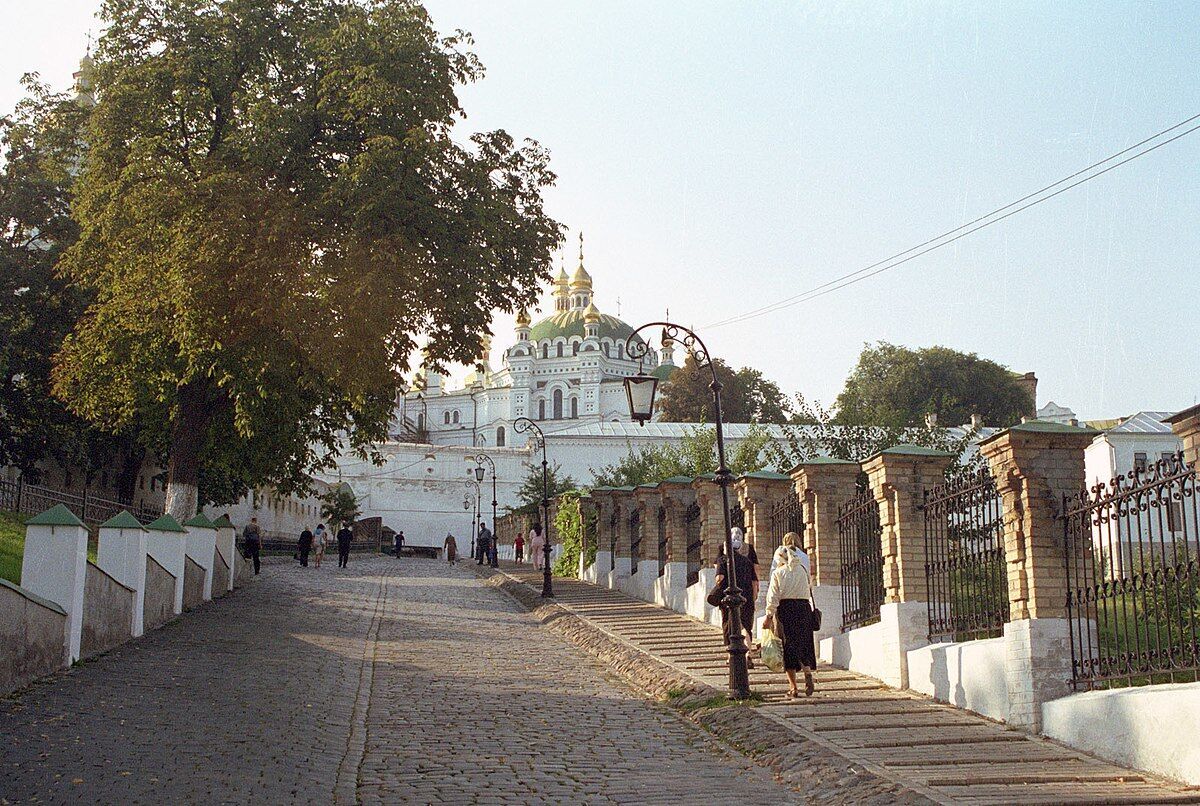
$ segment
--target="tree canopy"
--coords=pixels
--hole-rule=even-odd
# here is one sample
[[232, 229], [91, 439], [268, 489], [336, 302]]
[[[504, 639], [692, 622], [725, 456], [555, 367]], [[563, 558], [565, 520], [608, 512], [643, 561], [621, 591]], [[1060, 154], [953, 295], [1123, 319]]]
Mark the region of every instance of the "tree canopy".
[[421, 333], [429, 336], [425, 352], [434, 365], [471, 360], [494, 310], [532, 304], [562, 235], [543, 209], [541, 191], [554, 180], [545, 151], [533, 141], [518, 144], [504, 131], [472, 134], [466, 143], [452, 137], [454, 122], [463, 116], [456, 88], [482, 75], [465, 33], [442, 38], [414, 0], [293, 0], [105, 0], [100, 13], [105, 29], [96, 54], [96, 105], [83, 138], [88, 150], [73, 209], [81, 234], [58, 263], [65, 276], [88, 291], [92, 301], [58, 357], [54, 390], [78, 413], [109, 429], [136, 427], [139, 437], [169, 459], [168, 510], [181, 517], [195, 509], [198, 484], [205, 500], [229, 501], [250, 486], [270, 483], [287, 493], [345, 449], [366, 456], [372, 443], [384, 437], [395, 390]]
[[[543, 498], [543, 479], [540, 461], [531, 463], [529, 473], [523, 481], [517, 493], [518, 505], [509, 511], [522, 514], [535, 514], [540, 521], [540, 510]], [[547, 499], [552, 501], [561, 495], [577, 489], [577, 483], [573, 478], [565, 474], [557, 462], [550, 462], [547, 467], [546, 480]]]
[[[722, 359], [714, 359], [713, 363], [717, 377], [722, 386], [721, 395], [724, 422], [746, 423], [750, 422], [777, 423], [789, 421], [789, 403], [777, 384], [763, 377], [760, 371], [747, 367], [735, 371]], [[702, 367], [689, 355], [682, 366], [672, 373], [658, 391], [659, 398], [656, 406], [664, 422], [713, 422], [713, 414], [711, 386], [713, 372], [707, 367]]]
[[[645, 446], [636, 450], [631, 448], [628, 454], [618, 462], [593, 471], [594, 486], [618, 487], [657, 483], [673, 476], [697, 476], [715, 472], [717, 465], [715, 427], [697, 427], [686, 433], [678, 445], [667, 442]], [[734, 477], [759, 470], [768, 465], [770, 438], [765, 429], [753, 425], [745, 437], [734, 444], [727, 455], [727, 462]]]
[[1017, 376], [1004, 366], [976, 355], [938, 346], [914, 350], [884, 342], [865, 346], [836, 403], [836, 421], [843, 424], [889, 427], [917, 427], [923, 425], [927, 414], [935, 414], [942, 425], [958, 425], [970, 422], [972, 414], [980, 414], [988, 426], [1005, 427], [1018, 423], [1034, 407], [1027, 392], [1017, 381]]

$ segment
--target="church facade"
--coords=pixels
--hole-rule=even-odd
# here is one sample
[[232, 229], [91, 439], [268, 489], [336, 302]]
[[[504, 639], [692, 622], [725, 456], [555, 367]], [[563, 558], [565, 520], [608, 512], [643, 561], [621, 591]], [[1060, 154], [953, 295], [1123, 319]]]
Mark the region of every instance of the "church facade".
[[[490, 339], [484, 338], [477, 363], [462, 388], [448, 389], [445, 377], [423, 366], [410, 390], [398, 396], [393, 430], [395, 439], [441, 445], [508, 447], [524, 446], [527, 435], [513, 432], [513, 423], [519, 417], [534, 419], [546, 434], [587, 424], [629, 421], [623, 379], [639, 372], [639, 360], [630, 357], [627, 342], [634, 328], [615, 316], [601, 312], [594, 302], [592, 278], [585, 268], [581, 246], [578, 266], [570, 277], [561, 269], [553, 287], [554, 311], [534, 324], [524, 309], [516, 318], [516, 343], [502, 354], [498, 368], [490, 363]], [[667, 343], [661, 353], [650, 347], [640, 362], [641, 369], [665, 380], [674, 370], [673, 345]], [[640, 335], [633, 337], [636, 344], [645, 345]]]

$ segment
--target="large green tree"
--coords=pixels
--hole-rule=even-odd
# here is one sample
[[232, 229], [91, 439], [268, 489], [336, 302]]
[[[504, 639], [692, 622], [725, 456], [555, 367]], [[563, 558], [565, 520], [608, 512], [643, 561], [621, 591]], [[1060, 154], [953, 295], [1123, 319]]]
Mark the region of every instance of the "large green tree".
[[[665, 442], [630, 449], [627, 455], [617, 462], [593, 471], [593, 485], [615, 487], [657, 483], [673, 476], [696, 476], [714, 472], [718, 465], [715, 427], [698, 427], [689, 430], [677, 444]], [[773, 457], [770, 434], [762, 426], [752, 425], [744, 436], [727, 448], [727, 463], [734, 477], [763, 469]]]
[[[747, 367], [735, 371], [722, 359], [715, 359], [713, 363], [721, 389], [723, 421], [742, 423], [753, 422], [772, 423], [787, 422], [790, 416], [788, 401], [777, 384], [763, 377], [760, 371]], [[668, 422], [713, 422], [713, 404], [711, 388], [713, 373], [707, 366], [702, 367], [689, 355], [682, 366], [673, 372], [659, 390], [656, 407], [662, 420]]]
[[1016, 423], [1034, 407], [1027, 391], [1018, 384], [1016, 375], [1004, 366], [976, 355], [938, 346], [914, 350], [884, 342], [865, 346], [836, 403], [836, 421], [843, 424], [889, 427], [917, 427], [923, 425], [926, 415], [935, 414], [942, 425], [956, 425], [969, 422], [973, 414], [980, 414], [988, 426], [1006, 427]]
[[101, 468], [117, 466], [117, 491], [125, 498], [132, 497], [134, 484], [144, 453], [128, 434], [105, 434], [69, 412], [51, 393], [52, 358], [88, 303], [88, 294], [64, 281], [54, 270], [59, 257], [77, 240], [78, 228], [70, 212], [75, 172], [82, 156], [80, 138], [90, 108], [64, 94], [55, 93], [31, 75], [22, 80], [27, 96], [0, 123], [0, 324], [0, 464], [18, 467], [26, 477], [37, 481], [41, 462], [51, 460], [82, 470], [85, 482]]
[[59, 262], [64, 274], [95, 297], [59, 355], [55, 389], [75, 411], [109, 428], [132, 426], [168, 459], [168, 510], [180, 517], [193, 512], [199, 494], [211, 501], [227, 501], [249, 486], [271, 483], [285, 493], [344, 450], [368, 456], [370, 444], [384, 437], [394, 393], [419, 334], [428, 334], [427, 356], [436, 364], [470, 361], [494, 311], [532, 303], [562, 234], [543, 209], [542, 190], [553, 181], [546, 152], [534, 142], [516, 143], [503, 130], [453, 138], [452, 125], [463, 115], [456, 89], [482, 75], [465, 35], [441, 37], [420, 5], [409, 0], [105, 0], [100, 11], [105, 28], [96, 56], [97, 105], [86, 130], [87, 157], [74, 204], [81, 237]]

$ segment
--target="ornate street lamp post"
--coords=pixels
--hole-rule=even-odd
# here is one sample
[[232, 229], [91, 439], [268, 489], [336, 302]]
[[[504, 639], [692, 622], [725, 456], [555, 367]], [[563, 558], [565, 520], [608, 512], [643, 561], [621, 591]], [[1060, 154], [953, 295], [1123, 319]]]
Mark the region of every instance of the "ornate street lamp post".
[[497, 535], [496, 531], [497, 527], [496, 521], [497, 517], [497, 487], [496, 468], [493, 460], [488, 455], [480, 453], [476, 458], [477, 465], [475, 469], [475, 477], [478, 482], [483, 482], [486, 471], [482, 464], [486, 463], [491, 472], [492, 484], [492, 523], [491, 527], [493, 536], [493, 557], [498, 556]]
[[713, 373], [710, 388], [712, 392], [718, 466], [714, 477], [720, 488], [723, 511], [727, 585], [722, 603], [730, 633], [728, 645], [729, 661], [729, 688], [731, 699], [747, 699], [750, 695], [746, 644], [741, 628], [741, 609], [746, 600], [738, 586], [731, 531], [731, 522], [728, 487], [733, 477], [726, 463], [720, 393], [722, 386], [717, 377], [715, 366], [705, 345], [693, 331], [680, 325], [661, 321], [644, 324], [628, 336], [626, 343], [626, 355], [639, 360], [639, 374], [625, 379], [626, 393], [632, 419], [643, 426], [652, 418], [658, 378], [642, 373], [642, 361], [650, 348], [645, 340], [635, 338], [640, 331], [655, 327], [662, 327], [661, 341], [682, 344], [700, 369], [708, 368]]
[[[478, 538], [477, 529], [479, 518], [480, 486], [478, 482], [470, 478], [466, 483], [469, 490], [473, 488], [474, 494], [473, 499], [472, 528], [472, 558], [478, 557]], [[464, 501], [465, 509], [467, 501]]]
[[549, 500], [548, 485], [548, 467], [545, 436], [539, 426], [527, 417], [519, 417], [514, 422], [513, 426], [515, 431], [519, 433], [534, 431], [540, 443], [542, 454], [541, 466], [542, 470], [542, 533], [544, 541], [543, 548], [543, 586], [541, 597], [546, 598], [553, 598], [552, 579], [550, 564], [551, 550], [549, 536], [548, 509]]

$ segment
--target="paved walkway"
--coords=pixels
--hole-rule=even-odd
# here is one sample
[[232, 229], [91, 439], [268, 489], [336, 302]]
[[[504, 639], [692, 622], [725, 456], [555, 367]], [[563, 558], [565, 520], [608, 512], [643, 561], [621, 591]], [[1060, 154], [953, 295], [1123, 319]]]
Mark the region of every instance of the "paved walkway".
[[[889, 689], [875, 679], [826, 666], [816, 672], [817, 693], [810, 699], [787, 701], [785, 675], [768, 671], [759, 664], [751, 673], [751, 688], [767, 698], [762, 708], [781, 725], [866, 768], [942, 803], [1000, 804], [1065, 803], [1200, 803], [1200, 791], [1166, 783], [1144, 774], [1123, 769], [1049, 741], [1036, 738], [967, 712], [903, 691]], [[557, 602], [594, 625], [698, 680], [725, 691], [727, 687], [727, 659], [719, 629], [606, 588], [570, 580], [554, 580]], [[542, 577], [528, 566], [505, 563], [503, 571], [540, 591]]]
[[514, 803], [705, 802], [786, 803], [803, 800], [762, 769], [716, 745], [707, 735], [664, 708], [633, 695], [592, 659], [541, 628], [503, 593], [482, 584], [472, 573], [430, 560], [355, 557], [343, 572], [329, 562], [320, 571], [272, 561], [256, 583], [143, 638], [0, 702], [0, 803], [49, 802], [313, 802]]

